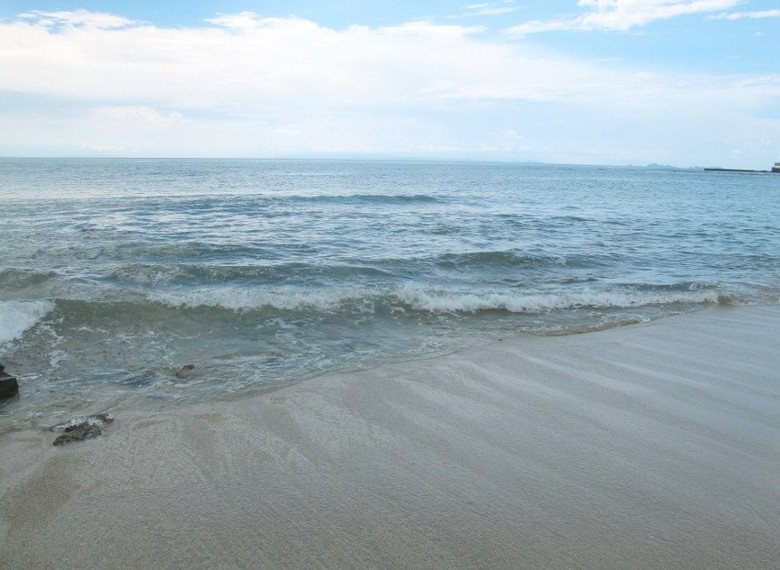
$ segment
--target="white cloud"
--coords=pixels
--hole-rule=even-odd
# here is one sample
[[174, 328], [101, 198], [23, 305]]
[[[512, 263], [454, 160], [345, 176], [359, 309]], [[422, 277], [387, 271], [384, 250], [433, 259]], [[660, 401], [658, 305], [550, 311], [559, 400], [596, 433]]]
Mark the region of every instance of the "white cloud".
[[20, 15], [20, 18], [34, 21], [39, 25], [50, 27], [62, 26], [77, 27], [81, 26], [102, 29], [114, 29], [124, 27], [133, 24], [133, 21], [122, 17], [106, 13], [91, 12], [86, 10], [81, 9], [74, 11], [62, 11], [50, 12], [34, 10]]
[[297, 18], [261, 18], [249, 13], [212, 18], [207, 26], [184, 28], [162, 28], [137, 24], [115, 29], [84, 27], [49, 28], [47, 19], [0, 24], [0, 90], [50, 96], [82, 98], [97, 101], [132, 101], [139, 104], [176, 108], [185, 107], [216, 108], [232, 111], [297, 107], [301, 109], [405, 107], [456, 99], [495, 98], [553, 99], [583, 89], [575, 84], [585, 76], [599, 75], [601, 71], [561, 57], [551, 59], [539, 54], [517, 52], [517, 47], [473, 39], [483, 28], [418, 22], [380, 28], [355, 26], [339, 31]]
[[218, 16], [199, 26], [168, 28], [79, 12], [56, 14], [29, 14], [10, 22], [0, 22], [0, 119], [0, 153], [19, 152], [46, 153], [91, 152], [178, 156], [267, 156], [311, 152], [388, 153], [503, 153], [507, 157], [557, 161], [620, 162], [648, 156], [647, 162], [672, 162], [654, 150], [661, 147], [678, 157], [704, 152], [725, 132], [736, 132], [735, 140], [745, 140], [747, 128], [760, 129], [768, 139], [780, 140], [780, 124], [760, 118], [760, 111], [780, 99], [780, 75], [747, 76], [669, 75], [628, 68], [624, 64], [588, 62], [532, 47], [487, 39], [480, 28], [419, 22], [376, 28], [355, 25], [338, 31], [300, 18], [263, 18], [248, 12]]
[[654, 21], [698, 13], [706, 13], [728, 9], [738, 4], [741, 0], [579, 0], [577, 5], [590, 9], [585, 14], [572, 18], [565, 18], [543, 21], [537, 20], [524, 23], [513, 27], [508, 30], [510, 34], [520, 37], [535, 33], [572, 30], [594, 30], [623, 31], [647, 25]]
[[506, 1], [501, 3], [485, 3], [473, 4], [466, 6], [468, 16], [498, 16], [508, 14], [517, 11], [517, 7], [515, 6], [513, 1]]
[[713, 18], [718, 19], [732, 20], [751, 19], [780, 18], [780, 9], [771, 9], [773, 10], [755, 11], [747, 12], [725, 13], [715, 15]]
[[183, 120], [181, 114], [176, 112], [172, 112], [166, 115], [160, 113], [152, 107], [144, 106], [101, 106], [93, 110], [93, 115], [100, 120], [120, 121], [134, 123], [138, 125], [166, 128], [181, 122]]
[[246, 11], [241, 13], [231, 14], [221, 14], [213, 18], [209, 18], [205, 20], [206, 22], [232, 29], [241, 30], [251, 30], [260, 27], [262, 23], [253, 12]]

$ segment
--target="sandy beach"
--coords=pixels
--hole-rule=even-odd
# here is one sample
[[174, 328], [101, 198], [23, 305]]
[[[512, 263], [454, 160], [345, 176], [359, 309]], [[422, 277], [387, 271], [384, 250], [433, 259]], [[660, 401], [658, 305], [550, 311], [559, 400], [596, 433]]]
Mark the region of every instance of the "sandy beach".
[[778, 568], [780, 555], [780, 306], [714, 308], [639, 325], [561, 337], [517, 336], [454, 354], [315, 379], [253, 397], [156, 413], [115, 409], [116, 420], [99, 439], [53, 447], [54, 433], [40, 429], [0, 435], [0, 569], [115, 568]]

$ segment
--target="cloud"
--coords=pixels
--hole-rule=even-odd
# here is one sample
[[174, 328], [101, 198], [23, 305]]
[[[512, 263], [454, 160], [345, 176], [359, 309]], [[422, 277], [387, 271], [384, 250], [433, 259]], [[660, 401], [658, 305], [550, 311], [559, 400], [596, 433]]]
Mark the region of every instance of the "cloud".
[[466, 6], [468, 16], [498, 16], [516, 12], [518, 7], [514, 6], [514, 1], [510, 0], [499, 3], [485, 3], [473, 4]]
[[755, 11], [747, 12], [725, 13], [719, 14], [712, 16], [715, 19], [735, 20], [746, 19], [757, 19], [776, 18], [780, 18], [780, 9], [771, 9], [773, 10]]
[[686, 15], [724, 10], [737, 5], [741, 0], [579, 0], [578, 5], [590, 10], [579, 17], [555, 19], [543, 21], [539, 20], [531, 21], [509, 28], [508, 33], [521, 38], [530, 34], [554, 31], [583, 30], [626, 31], [633, 28], [645, 26], [655, 21]]
[[[211, 18], [205, 25], [185, 28], [163, 28], [135, 23], [113, 28], [85, 26], [51, 28], [49, 14], [0, 25], [0, 91], [103, 101], [131, 101], [136, 105], [170, 108], [218, 108], [227, 113], [273, 111], [279, 108], [315, 109], [400, 108], [457, 100], [518, 98], [531, 100], [557, 98], [582, 89], [583, 77], [599, 75], [601, 71], [561, 57], [552, 58], [529, 51], [518, 53], [518, 47], [474, 38], [483, 28], [415, 22], [380, 28], [353, 26], [339, 31], [299, 18], [261, 18], [250, 12]], [[59, 13], [62, 21], [89, 20], [88, 15]]]
[[25, 19], [34, 21], [39, 25], [47, 27], [59, 27], [63, 26], [74, 27], [87, 27], [101, 29], [114, 29], [124, 27], [133, 24], [133, 21], [122, 17], [106, 13], [91, 12], [86, 10], [81, 9], [74, 11], [65, 11], [49, 12], [36, 10], [22, 14], [18, 17]]
[[612, 62], [596, 63], [539, 49], [527, 42], [514, 43], [488, 38], [481, 27], [415, 22], [383, 27], [351, 26], [338, 30], [301, 18], [264, 18], [250, 12], [218, 15], [199, 25], [166, 28], [115, 16], [80, 12], [30, 13], [0, 24], [0, 131], [0, 153], [59, 154], [96, 152], [158, 156], [268, 156], [312, 152], [411, 154], [442, 153], [504, 156], [540, 160], [622, 162], [647, 156], [647, 162], [671, 162], [654, 151], [653, 137], [674, 156], [702, 152], [725, 132], [736, 132], [741, 141], [750, 127], [780, 141], [780, 127], [760, 115], [780, 98], [780, 75], [724, 76], [690, 73], [683, 75], [655, 73]]
[[[215, 16], [200, 26], [166, 28], [114, 18], [119, 25], [50, 27], [51, 13], [0, 25], [0, 91], [85, 101], [118, 117], [160, 124], [174, 121], [173, 111], [188, 116], [208, 114], [221, 121], [227, 118], [295, 122], [325, 113], [332, 114], [423, 112], [509, 101], [544, 102], [597, 102], [608, 94], [612, 104], [638, 105], [663, 90], [668, 96], [686, 98], [689, 84], [702, 84], [703, 79], [650, 77], [518, 45], [483, 39], [477, 26], [443, 25], [420, 21], [378, 28], [354, 25], [339, 31], [301, 18], [262, 18], [251, 12]], [[80, 12], [56, 14], [61, 21], [114, 21], [106, 15]], [[735, 94], [731, 79], [705, 79], [715, 89]], [[156, 109], [166, 109], [167, 115], [154, 115]]]
[[133, 123], [145, 126], [166, 128], [181, 122], [183, 120], [181, 113], [173, 112], [163, 115], [152, 107], [144, 106], [102, 106], [94, 109], [93, 114], [98, 120], [119, 121]]

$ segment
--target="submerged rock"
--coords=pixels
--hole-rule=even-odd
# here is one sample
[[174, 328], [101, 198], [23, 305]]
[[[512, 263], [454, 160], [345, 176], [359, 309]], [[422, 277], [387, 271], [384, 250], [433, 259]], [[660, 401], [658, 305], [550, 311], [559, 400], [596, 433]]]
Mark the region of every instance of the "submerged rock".
[[97, 437], [102, 434], [102, 430], [96, 425], [91, 425], [87, 424], [72, 428], [55, 439], [53, 445], [59, 446], [78, 441], [81, 441]]
[[17, 379], [6, 372], [4, 364], [0, 363], [0, 399], [6, 399], [17, 395], [19, 391], [19, 388]]
[[188, 364], [183, 366], [180, 370], [175, 373], [175, 376], [180, 379], [188, 377], [191, 372], [195, 369], [195, 365], [191, 364]]
[[95, 438], [101, 435], [102, 431], [101, 427], [105, 426], [113, 422], [114, 416], [108, 413], [104, 414], [98, 414], [76, 418], [66, 423], [53, 426], [49, 430], [63, 433], [54, 440], [53, 445], [59, 446], [78, 441]]
[[18, 395], [19, 389], [17, 379], [13, 377], [4, 377], [0, 379], [0, 399], [5, 399], [13, 397]]
[[62, 432], [72, 432], [83, 428], [104, 426], [113, 422], [114, 418], [112, 414], [107, 413], [105, 414], [98, 414], [75, 418], [68, 422], [62, 424], [58, 424], [51, 427], [49, 431]]

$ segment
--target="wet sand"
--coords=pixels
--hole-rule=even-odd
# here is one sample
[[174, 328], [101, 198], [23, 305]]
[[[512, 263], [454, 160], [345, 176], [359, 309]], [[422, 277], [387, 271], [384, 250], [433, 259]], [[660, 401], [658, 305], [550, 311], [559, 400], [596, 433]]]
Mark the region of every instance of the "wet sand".
[[178, 409], [168, 414], [116, 410], [116, 420], [100, 438], [53, 448], [54, 434], [36, 429], [0, 435], [0, 568], [640, 568], [778, 568], [780, 547], [780, 306], [715, 308], [645, 324], [564, 337], [515, 337], [456, 354], [320, 378], [250, 398]]

